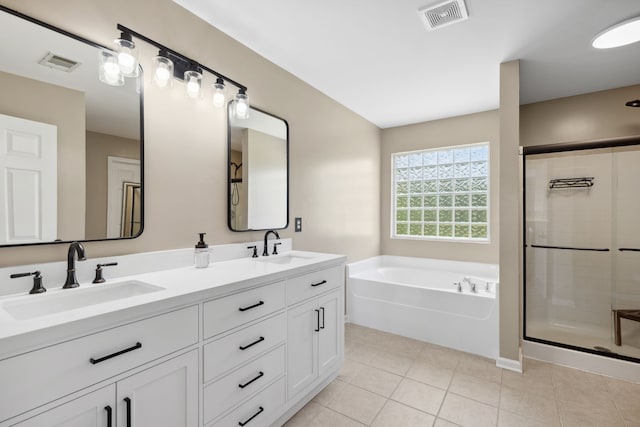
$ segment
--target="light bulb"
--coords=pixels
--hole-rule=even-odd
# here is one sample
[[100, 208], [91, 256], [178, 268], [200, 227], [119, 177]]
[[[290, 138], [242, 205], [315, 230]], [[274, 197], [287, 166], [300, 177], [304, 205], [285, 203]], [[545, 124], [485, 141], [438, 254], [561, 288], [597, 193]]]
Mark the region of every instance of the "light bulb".
[[249, 118], [249, 103], [248, 96], [245, 89], [240, 89], [236, 95], [235, 99], [234, 112], [236, 118], [241, 120]]
[[104, 50], [99, 52], [99, 80], [102, 82], [112, 86], [120, 86], [124, 85], [124, 78], [116, 57], [114, 53], [110, 51]]
[[160, 65], [156, 70], [154, 76], [155, 83], [160, 87], [165, 87], [168, 85], [170, 77], [171, 77], [170, 73], [168, 69], [165, 65]]
[[174, 71], [174, 66], [173, 62], [169, 57], [167, 52], [161, 50], [157, 56], [152, 59], [153, 69], [153, 82], [156, 86], [160, 88], [164, 88], [171, 87], [172, 83], [172, 79]]
[[186, 84], [186, 91], [188, 96], [192, 98], [199, 98], [201, 85], [202, 74], [197, 71], [190, 70], [185, 72], [184, 76], [184, 80]]
[[213, 86], [214, 90], [212, 102], [215, 107], [223, 107], [225, 103], [225, 86], [223, 80], [220, 78], [218, 78]]
[[135, 44], [132, 39], [131, 35], [126, 33], [122, 33], [120, 38], [115, 40], [118, 64], [119, 64], [121, 73], [126, 77], [138, 77], [138, 67], [137, 52]]

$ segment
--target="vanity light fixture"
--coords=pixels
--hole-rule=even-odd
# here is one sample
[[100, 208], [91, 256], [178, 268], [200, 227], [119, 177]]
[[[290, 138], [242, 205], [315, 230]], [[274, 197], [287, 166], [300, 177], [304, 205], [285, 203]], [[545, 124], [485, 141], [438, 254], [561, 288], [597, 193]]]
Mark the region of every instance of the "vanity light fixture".
[[120, 70], [124, 77], [129, 77], [133, 78], [138, 76], [138, 68], [137, 50], [130, 33], [122, 32], [120, 38], [115, 40], [117, 58], [120, 66]]
[[599, 49], [605, 49], [623, 46], [640, 41], [640, 16], [619, 23], [605, 30], [599, 34], [593, 39], [592, 44], [593, 47]]
[[169, 57], [169, 55], [166, 51], [160, 50], [157, 56], [152, 59], [153, 69], [153, 83], [160, 88], [167, 88], [172, 86], [174, 71], [174, 63]]
[[249, 104], [248, 95], [246, 94], [246, 90], [241, 88], [236, 95], [233, 109], [234, 115], [236, 119], [247, 119], [249, 116]]
[[184, 73], [184, 79], [186, 92], [189, 97], [193, 99], [197, 99], [200, 98], [202, 77], [202, 73], [196, 69], [188, 70]]
[[113, 86], [120, 86], [124, 85], [124, 77], [119, 66], [116, 54], [114, 52], [107, 50], [100, 50], [99, 55], [99, 80], [104, 83]]
[[235, 86], [239, 89], [234, 102], [233, 113], [237, 119], [245, 119], [249, 117], [249, 101], [247, 93], [247, 87], [147, 37], [128, 28], [118, 24], [117, 29], [122, 32], [120, 38], [116, 40], [116, 51], [112, 52], [105, 49], [101, 54], [100, 69], [100, 81], [115, 86], [124, 85], [124, 77], [137, 77], [139, 68], [136, 48], [134, 38], [141, 40], [159, 49], [159, 54], [152, 59], [153, 68], [152, 77], [154, 85], [160, 88], [171, 87], [173, 78], [184, 81], [187, 95], [192, 98], [201, 98], [204, 70], [216, 77], [215, 83], [211, 85], [213, 90], [212, 101], [213, 105], [220, 108], [224, 107], [226, 99], [226, 83]]
[[225, 93], [225, 87], [224, 80], [218, 77], [215, 84], [213, 86], [214, 91], [212, 99], [212, 102], [215, 107], [224, 107], [226, 98]]

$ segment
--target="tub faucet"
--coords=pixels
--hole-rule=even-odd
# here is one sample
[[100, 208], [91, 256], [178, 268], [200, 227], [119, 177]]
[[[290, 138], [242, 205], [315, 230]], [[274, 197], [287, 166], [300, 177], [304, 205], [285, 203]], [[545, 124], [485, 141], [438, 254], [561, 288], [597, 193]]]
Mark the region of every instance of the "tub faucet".
[[264, 245], [263, 252], [262, 256], [269, 256], [268, 247], [268, 238], [270, 234], [274, 234], [277, 239], [280, 239], [279, 235], [276, 231], [272, 230], [268, 230], [265, 234], [264, 237]]
[[463, 282], [464, 282], [468, 283], [470, 287], [470, 291], [473, 293], [477, 293], [477, 284], [472, 281], [470, 277], [466, 276], [463, 278]]
[[462, 291], [462, 286], [461, 282], [454, 282], [453, 285], [456, 286], [457, 286], [457, 292], [462, 293], [463, 289]]
[[68, 259], [67, 278], [65, 284], [63, 285], [63, 289], [74, 288], [79, 286], [76, 276], [75, 271], [75, 255], [77, 254], [78, 261], [82, 261], [86, 260], [85, 250], [82, 244], [78, 242], [72, 242], [69, 248], [68, 253]]

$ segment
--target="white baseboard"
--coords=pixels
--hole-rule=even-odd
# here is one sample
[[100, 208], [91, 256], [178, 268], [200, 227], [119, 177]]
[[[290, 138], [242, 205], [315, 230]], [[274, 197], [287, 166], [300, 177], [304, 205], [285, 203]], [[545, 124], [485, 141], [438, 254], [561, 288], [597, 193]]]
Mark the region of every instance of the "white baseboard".
[[522, 364], [522, 352], [520, 349], [519, 356], [519, 360], [510, 359], [501, 357], [496, 358], [496, 365], [497, 367], [520, 373], [524, 372], [523, 371]]

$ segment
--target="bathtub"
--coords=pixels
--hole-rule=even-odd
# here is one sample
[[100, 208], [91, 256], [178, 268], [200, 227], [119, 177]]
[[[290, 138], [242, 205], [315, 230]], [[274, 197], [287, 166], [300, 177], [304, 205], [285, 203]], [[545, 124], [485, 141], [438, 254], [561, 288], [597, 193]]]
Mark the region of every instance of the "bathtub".
[[[498, 266], [493, 264], [474, 263], [420, 258], [389, 256], [384, 255], [353, 263], [347, 265], [347, 313], [349, 322], [471, 353], [494, 359], [498, 358]], [[477, 284], [477, 293], [473, 293], [465, 277]], [[462, 282], [462, 292], [458, 292], [455, 282]]]

